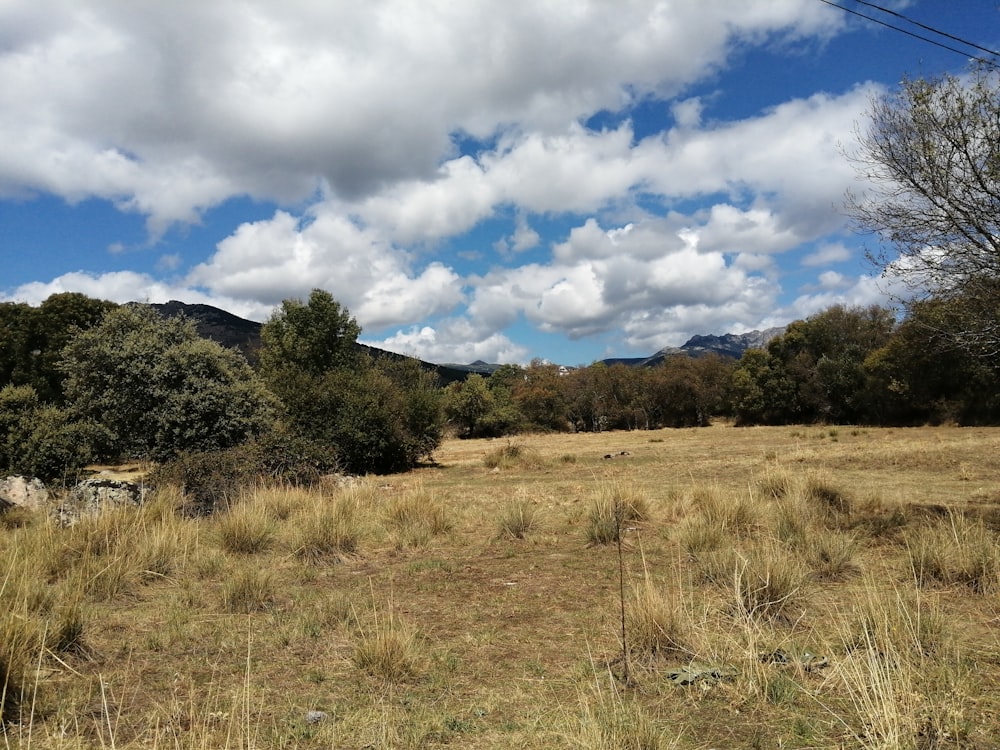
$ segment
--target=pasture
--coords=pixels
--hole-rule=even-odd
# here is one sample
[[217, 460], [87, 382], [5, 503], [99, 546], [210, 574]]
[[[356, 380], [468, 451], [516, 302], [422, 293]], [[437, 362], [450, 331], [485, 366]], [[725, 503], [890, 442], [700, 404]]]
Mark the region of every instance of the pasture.
[[1000, 550], [1000, 428], [731, 427], [525, 437], [489, 441], [445, 441], [432, 464], [405, 474], [369, 478], [312, 489], [249, 487], [228, 512], [197, 519], [178, 516], [179, 490], [163, 490], [141, 510], [112, 512], [65, 529], [22, 513], [0, 518], [0, 680], [6, 672], [4, 747], [16, 748], [665, 748], [991, 748], [1000, 746]]

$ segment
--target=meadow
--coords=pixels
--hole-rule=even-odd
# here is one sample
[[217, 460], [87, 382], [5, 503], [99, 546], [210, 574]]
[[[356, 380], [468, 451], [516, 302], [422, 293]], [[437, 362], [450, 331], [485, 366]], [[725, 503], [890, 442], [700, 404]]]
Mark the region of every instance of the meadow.
[[403, 474], [329, 483], [314, 489], [252, 487], [212, 518], [184, 518], [180, 489], [162, 489], [141, 509], [110, 512], [65, 529], [20, 510], [0, 516], [0, 681], [4, 682], [2, 743], [9, 748], [631, 748], [638, 750], [730, 748], [1000, 748], [1000, 461], [1000, 428], [719, 427], [444, 442], [431, 464]]

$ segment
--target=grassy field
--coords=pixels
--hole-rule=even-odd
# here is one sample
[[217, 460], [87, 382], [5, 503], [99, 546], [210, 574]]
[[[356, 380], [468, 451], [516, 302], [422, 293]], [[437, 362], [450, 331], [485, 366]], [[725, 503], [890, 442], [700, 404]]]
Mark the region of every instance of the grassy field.
[[213, 519], [185, 519], [172, 512], [182, 498], [165, 491], [139, 511], [109, 513], [64, 530], [22, 513], [0, 516], [0, 682], [6, 677], [4, 746], [18, 748], [649, 748], [1000, 748], [1000, 551], [1000, 429], [717, 428], [522, 437], [506, 441], [448, 441], [435, 453], [435, 466], [313, 491], [259, 488]]

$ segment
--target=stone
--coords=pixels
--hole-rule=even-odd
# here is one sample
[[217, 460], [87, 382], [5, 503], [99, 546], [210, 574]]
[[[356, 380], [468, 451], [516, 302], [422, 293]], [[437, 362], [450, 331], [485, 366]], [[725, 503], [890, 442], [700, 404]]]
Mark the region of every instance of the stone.
[[48, 505], [50, 498], [49, 492], [43, 483], [38, 478], [19, 476], [8, 476], [0, 481], [0, 500], [4, 500], [8, 505], [34, 510], [42, 508]]
[[315, 710], [309, 710], [305, 716], [305, 721], [309, 724], [314, 724], [322, 722], [329, 718], [329, 714], [323, 711]]
[[104, 478], [90, 478], [80, 482], [70, 490], [65, 500], [56, 511], [57, 519], [65, 525], [72, 525], [85, 516], [94, 516], [107, 509], [130, 506], [135, 507], [141, 506], [149, 490], [144, 485], [123, 480]]

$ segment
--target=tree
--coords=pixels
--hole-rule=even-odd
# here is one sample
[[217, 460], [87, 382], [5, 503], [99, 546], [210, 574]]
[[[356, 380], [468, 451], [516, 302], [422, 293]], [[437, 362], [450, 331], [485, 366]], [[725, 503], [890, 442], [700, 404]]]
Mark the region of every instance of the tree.
[[442, 421], [440, 396], [431, 374], [422, 371], [417, 361], [389, 357], [376, 359], [364, 353], [356, 342], [361, 330], [354, 318], [327, 291], [313, 290], [307, 302], [286, 299], [261, 330], [260, 370], [265, 381], [282, 402], [287, 428], [306, 440], [315, 441], [335, 450], [341, 469], [357, 474], [394, 472], [410, 469], [440, 444]]
[[930, 295], [950, 301], [954, 315], [941, 320], [943, 331], [969, 352], [1000, 362], [1000, 72], [993, 66], [974, 67], [967, 79], [949, 75], [934, 79], [906, 79], [898, 91], [873, 99], [868, 128], [860, 134], [860, 151], [854, 156], [860, 176], [871, 185], [864, 193], [848, 195], [848, 209], [859, 227], [875, 234], [892, 249], [869, 254], [887, 276], [903, 280], [918, 300]]
[[307, 303], [294, 299], [286, 299], [261, 330], [262, 349], [260, 355], [260, 369], [273, 382], [279, 381], [282, 372], [290, 370], [307, 375], [320, 375], [333, 369], [350, 366], [358, 361], [359, 353], [356, 342], [361, 330], [355, 319], [326, 291], [313, 289]]
[[167, 458], [183, 451], [209, 451], [236, 445], [268, 428], [273, 422], [273, 399], [239, 352], [198, 337], [192, 322], [181, 318], [164, 318], [147, 305], [129, 305], [109, 311], [98, 326], [77, 333], [65, 348], [61, 364], [68, 407], [81, 417], [99, 423], [111, 436], [109, 451], [112, 456]]
[[62, 387], [63, 376], [58, 367], [63, 349], [77, 330], [85, 330], [99, 323], [107, 311], [116, 307], [115, 303], [94, 299], [78, 293], [61, 293], [51, 295], [36, 308], [17, 303], [0, 303], [0, 384], [27, 385], [33, 387], [41, 401], [61, 404], [63, 400]]
[[75, 419], [69, 411], [40, 401], [34, 388], [30, 386], [7, 386], [0, 388], [0, 470], [16, 474], [30, 475], [46, 481], [71, 478], [98, 455], [108, 436], [105, 430], [91, 420]]
[[496, 437], [517, 432], [524, 419], [512, 399], [510, 391], [505, 381], [501, 380], [491, 386], [492, 378], [488, 381], [480, 375], [473, 373], [465, 380], [451, 383], [445, 390], [444, 410], [448, 419], [457, 429], [459, 436], [464, 438], [479, 437]]

